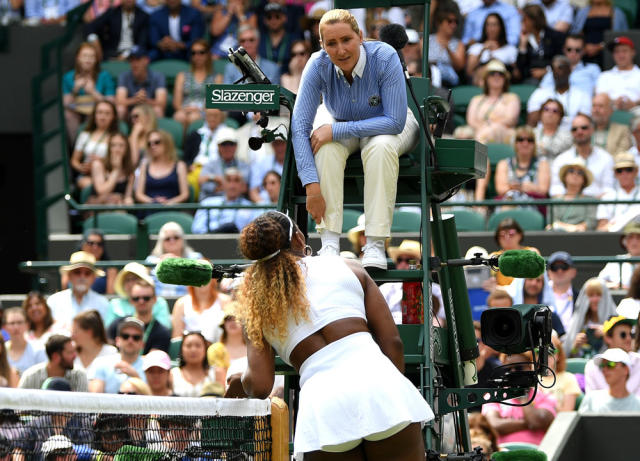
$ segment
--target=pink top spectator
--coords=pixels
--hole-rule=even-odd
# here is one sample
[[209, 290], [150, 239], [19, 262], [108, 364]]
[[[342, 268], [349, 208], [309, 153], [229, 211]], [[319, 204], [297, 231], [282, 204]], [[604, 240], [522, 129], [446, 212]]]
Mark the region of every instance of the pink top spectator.
[[[545, 431], [539, 431], [525, 430], [498, 437], [498, 444], [510, 442], [524, 442], [539, 445], [545, 435]], [[482, 414], [484, 415], [493, 410], [497, 411], [502, 418], [523, 419], [524, 416], [522, 407], [517, 407], [501, 404], [503, 403], [488, 403], [483, 405], [482, 410]], [[547, 395], [539, 391], [536, 396], [532, 404], [537, 408], [545, 409], [551, 412], [555, 418], [556, 412], [556, 402], [552, 395]], [[515, 399], [509, 399], [507, 403], [520, 403]], [[533, 390], [529, 390], [529, 398], [531, 397]]]

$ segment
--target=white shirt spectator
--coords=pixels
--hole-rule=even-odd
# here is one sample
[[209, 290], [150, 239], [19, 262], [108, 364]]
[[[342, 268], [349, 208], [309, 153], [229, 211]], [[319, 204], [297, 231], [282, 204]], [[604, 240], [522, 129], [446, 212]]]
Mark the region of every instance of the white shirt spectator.
[[[588, 393], [591, 391], [603, 389], [608, 389], [609, 387], [600, 368], [595, 363], [593, 359], [590, 359], [585, 366], [585, 392]], [[629, 358], [631, 362], [631, 366], [629, 372], [629, 377], [626, 384], [627, 390], [631, 393], [640, 396], [640, 354], [633, 352], [629, 352]]]
[[90, 289], [85, 295], [79, 304], [76, 299], [72, 294], [72, 289], [69, 288], [53, 294], [46, 300], [51, 309], [52, 315], [55, 321], [65, 325], [68, 330], [74, 317], [81, 312], [92, 309], [98, 310], [103, 320], [109, 308], [109, 302], [106, 297]]
[[[583, 194], [594, 197], [599, 197], [609, 191], [613, 190], [616, 182], [614, 177], [613, 168], [613, 157], [603, 149], [593, 145], [591, 154], [586, 158], [586, 167], [593, 173], [594, 179], [591, 185], [584, 189]], [[552, 164], [550, 196], [555, 196], [565, 194], [565, 189], [559, 177], [559, 171], [562, 166], [573, 161], [577, 155], [575, 146], [556, 157]]]
[[83, 370], [88, 376], [89, 374], [93, 375], [95, 371], [96, 363], [100, 362], [96, 359], [110, 355], [118, 354], [117, 348], [108, 344], [104, 344], [100, 351], [93, 361], [92, 361], [86, 369], [79, 356], [76, 356], [74, 363], [74, 370]]
[[[569, 82], [570, 88], [578, 89], [589, 95], [593, 94], [597, 79], [601, 73], [601, 71], [598, 65], [593, 63], [585, 63], [581, 61], [573, 68], [569, 78]], [[544, 88], [553, 90], [555, 86], [551, 69], [549, 69], [539, 84], [539, 88]]]
[[[624, 263], [608, 262], [598, 275], [598, 278], [607, 283], [614, 284], [617, 286], [628, 287], [634, 270], [635, 270], [635, 265], [631, 263], [625, 262]], [[628, 253], [624, 255], [618, 255], [621, 257], [631, 257]]]
[[636, 101], [640, 100], [640, 68], [635, 64], [632, 69], [624, 71], [620, 70], [615, 66], [610, 70], [601, 73], [596, 84], [596, 93], [607, 93], [613, 102], [620, 97], [626, 97], [632, 101]]
[[578, 112], [589, 115], [591, 114], [591, 96], [577, 88], [570, 87], [569, 90], [561, 94], [556, 91], [555, 88], [538, 88], [532, 93], [527, 103], [527, 113], [539, 111], [545, 101], [551, 98], [556, 99], [562, 103], [564, 109], [565, 115], [562, 120], [561, 127], [567, 129], [571, 129], [571, 122]]
[[495, 50], [484, 49], [484, 43], [475, 43], [469, 47], [467, 54], [473, 56], [479, 56], [479, 63], [486, 63], [493, 59], [496, 59], [508, 66], [515, 64], [518, 54], [517, 48], [513, 45], [507, 44]]
[[569, 4], [568, 0], [557, 0], [547, 6], [539, 0], [528, 1], [529, 4], [536, 4], [540, 5], [545, 14], [546, 20], [549, 27], [554, 28], [558, 22], [565, 22], [569, 25], [572, 25], [574, 14], [572, 6]]
[[[621, 218], [624, 214], [629, 212], [633, 213], [632, 207], [637, 209], [639, 206], [632, 204], [600, 204], [597, 208], [596, 218], [599, 220], [604, 219], [611, 221], [615, 218]], [[603, 195], [602, 200], [633, 200], [638, 201], [640, 198], [640, 187], [636, 186], [629, 192], [627, 192], [617, 184], [613, 190], [608, 192]], [[623, 225], [627, 223], [619, 223]]]

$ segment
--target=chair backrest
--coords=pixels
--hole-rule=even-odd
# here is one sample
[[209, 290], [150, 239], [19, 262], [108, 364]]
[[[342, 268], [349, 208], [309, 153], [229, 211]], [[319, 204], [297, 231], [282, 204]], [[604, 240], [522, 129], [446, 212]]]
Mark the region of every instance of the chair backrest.
[[466, 209], [456, 209], [449, 212], [454, 215], [456, 228], [459, 232], [472, 231], [484, 231], [486, 226], [485, 219], [483, 215], [474, 211]]
[[521, 226], [523, 230], [527, 231], [544, 230], [544, 216], [537, 210], [528, 208], [526, 209], [520, 209], [516, 208], [516, 209], [507, 210], [495, 213], [489, 218], [487, 226], [488, 230], [492, 231], [496, 229], [501, 221], [507, 218], [512, 218]]
[[584, 374], [585, 367], [588, 360], [584, 358], [568, 358], [566, 361], [566, 371], [575, 374]]
[[157, 234], [162, 226], [168, 222], [173, 221], [180, 225], [184, 232], [188, 234], [191, 233], [193, 218], [190, 214], [178, 211], [167, 211], [165, 212], [160, 212], [154, 213], [146, 217], [145, 220], [149, 234]]
[[171, 339], [170, 343], [169, 352], [168, 354], [172, 361], [172, 362], [176, 362], [176, 366], [179, 358], [182, 341], [182, 337], [175, 337]]
[[166, 131], [172, 135], [176, 148], [181, 149], [183, 144], [183, 125], [171, 118], [163, 117], [157, 120], [157, 125], [159, 129]]
[[492, 169], [493, 170], [499, 161], [506, 158], [510, 158], [515, 156], [515, 151], [512, 145], [508, 144], [494, 143], [487, 143], [487, 153]]
[[187, 136], [194, 131], [198, 130], [199, 129], [203, 126], [204, 122], [205, 121], [201, 119], [193, 122], [189, 125], [186, 132]]
[[149, 65], [149, 69], [161, 73], [165, 76], [167, 89], [172, 90], [175, 79], [178, 73], [189, 71], [190, 67], [186, 61], [171, 59], [166, 59], [153, 62]]
[[420, 228], [421, 220], [421, 216], [415, 212], [407, 211], [400, 211], [396, 210], [393, 214], [393, 220], [391, 228], [391, 232], [419, 232]]
[[83, 230], [86, 231], [92, 228], [97, 228], [102, 230], [106, 234], [112, 234], [135, 235], [137, 231], [138, 223], [137, 218], [129, 214], [114, 212], [107, 212], [103, 213], [100, 213], [93, 217], [89, 218], [83, 222]]
[[627, 111], [619, 110], [615, 110], [611, 116], [610, 121], [616, 123], [625, 124], [623, 125], [629, 126], [633, 118], [633, 113]]
[[482, 93], [482, 89], [480, 87], [473, 85], [462, 85], [452, 88], [452, 96], [455, 103], [455, 112], [459, 114], [465, 114], [468, 106], [470, 102], [473, 97]]
[[343, 217], [342, 232], [347, 232], [351, 229], [357, 226], [357, 222], [359, 217], [362, 213], [361, 211], [347, 208], [343, 209]]
[[104, 61], [100, 63], [101, 70], [108, 72], [115, 81], [116, 85], [117, 85], [119, 75], [131, 69], [128, 61], [109, 60], [111, 61]]
[[635, 24], [638, 11], [638, 0], [614, 0], [613, 4], [625, 13], [627, 20], [629, 28], [633, 29]]

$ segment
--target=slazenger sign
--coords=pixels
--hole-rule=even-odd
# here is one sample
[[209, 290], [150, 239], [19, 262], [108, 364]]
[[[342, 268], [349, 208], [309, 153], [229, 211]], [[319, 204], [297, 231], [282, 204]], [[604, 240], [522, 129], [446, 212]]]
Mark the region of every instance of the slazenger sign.
[[278, 85], [230, 85], [208, 84], [206, 94], [206, 108], [215, 108], [223, 110], [235, 110], [242, 111], [279, 109], [279, 98], [280, 94]]

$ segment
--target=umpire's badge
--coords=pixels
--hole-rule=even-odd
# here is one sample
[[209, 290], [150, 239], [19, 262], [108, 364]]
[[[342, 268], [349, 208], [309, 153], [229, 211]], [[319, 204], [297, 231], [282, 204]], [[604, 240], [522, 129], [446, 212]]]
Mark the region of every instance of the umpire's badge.
[[381, 100], [379, 96], [375, 95], [369, 97], [369, 105], [373, 107], [377, 106], [380, 104]]

